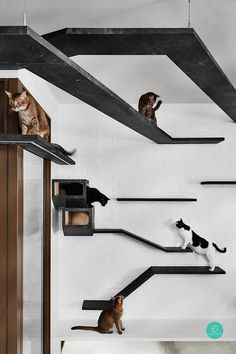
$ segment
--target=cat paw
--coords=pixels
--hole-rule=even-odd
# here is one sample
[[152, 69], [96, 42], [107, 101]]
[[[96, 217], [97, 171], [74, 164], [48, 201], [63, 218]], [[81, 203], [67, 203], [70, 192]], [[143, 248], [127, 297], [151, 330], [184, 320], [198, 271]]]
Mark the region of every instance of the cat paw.
[[122, 331], [118, 331], [118, 334], [121, 335], [122, 335]]
[[120, 328], [123, 330], [121, 331], [125, 331], [125, 327]]
[[211, 272], [213, 272], [215, 269], [215, 267], [210, 267], [209, 270]]

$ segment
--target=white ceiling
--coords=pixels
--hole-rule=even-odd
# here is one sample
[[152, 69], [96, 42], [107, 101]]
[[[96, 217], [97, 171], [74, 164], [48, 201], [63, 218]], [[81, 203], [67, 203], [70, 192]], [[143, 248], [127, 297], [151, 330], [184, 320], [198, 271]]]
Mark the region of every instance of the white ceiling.
[[[67, 27], [187, 27], [188, 15], [188, 0], [69, 0], [65, 1], [59, 0], [0, 0], [0, 25], [23, 25], [23, 14], [25, 9], [27, 16], [27, 24], [40, 34]], [[152, 90], [159, 92], [165, 102], [208, 102], [208, 98], [172, 63], [166, 57], [147, 57], [143, 56], [123, 57], [110, 56], [104, 57], [88, 57], [83, 56], [74, 58], [80, 65], [130, 103], [135, 103], [141, 93]], [[235, 47], [236, 19], [236, 0], [191, 0], [191, 25], [196, 31], [218, 63], [234, 85], [236, 87], [236, 51]], [[62, 95], [56, 88], [54, 92], [58, 99], [70, 102], [74, 99]]]

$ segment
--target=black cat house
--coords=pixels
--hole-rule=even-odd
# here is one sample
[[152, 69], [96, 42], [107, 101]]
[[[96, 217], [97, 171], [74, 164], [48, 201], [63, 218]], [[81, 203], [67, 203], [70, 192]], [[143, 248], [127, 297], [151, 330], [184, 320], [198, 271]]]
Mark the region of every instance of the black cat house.
[[93, 235], [94, 227], [94, 208], [93, 206], [89, 208], [63, 208], [63, 217], [62, 222], [63, 232], [65, 236], [91, 236]]
[[[87, 207], [86, 192], [87, 186], [89, 185], [89, 181], [85, 179], [52, 179], [52, 197], [53, 203], [56, 209], [60, 208], [69, 207], [67, 208], [74, 207]], [[76, 186], [76, 188], [71, 188], [72, 186]], [[71, 189], [72, 190], [76, 191], [71, 193]]]

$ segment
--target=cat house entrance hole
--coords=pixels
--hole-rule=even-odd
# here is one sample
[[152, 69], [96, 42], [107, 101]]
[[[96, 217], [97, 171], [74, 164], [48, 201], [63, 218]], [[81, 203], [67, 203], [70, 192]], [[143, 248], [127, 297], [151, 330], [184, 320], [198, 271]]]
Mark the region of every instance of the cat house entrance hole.
[[89, 223], [89, 214], [88, 212], [84, 212], [78, 211], [77, 212], [71, 211], [66, 211], [65, 214], [65, 225], [88, 225]]
[[89, 207], [91, 208], [63, 208], [63, 232], [65, 236], [92, 236], [94, 231], [94, 207]]

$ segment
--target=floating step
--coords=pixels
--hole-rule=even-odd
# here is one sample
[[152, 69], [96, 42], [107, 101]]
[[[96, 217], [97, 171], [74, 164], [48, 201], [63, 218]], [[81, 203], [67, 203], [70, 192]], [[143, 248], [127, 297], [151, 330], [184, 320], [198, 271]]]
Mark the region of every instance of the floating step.
[[195, 31], [191, 28], [67, 28], [44, 35], [44, 38], [67, 55], [69, 56], [82, 55], [166, 55], [173, 62], [203, 91], [233, 120], [236, 121], [236, 91], [232, 84], [215, 60]]
[[[122, 295], [126, 298], [155, 274], [183, 274], [188, 275], [190, 274], [199, 275], [208, 274], [206, 275], [227, 274], [224, 270], [217, 266], [213, 272], [209, 272], [209, 267], [203, 266], [152, 266], [149, 268], [139, 276], [135, 280], [129, 284], [116, 295]], [[110, 306], [112, 300], [84, 300], [82, 308], [84, 310], [102, 310]]]
[[115, 234], [124, 235], [153, 247], [167, 253], [188, 253], [193, 251], [189, 248], [183, 249], [180, 247], [168, 247], [160, 245], [149, 240], [141, 237], [124, 229], [94, 229], [94, 233], [107, 234]]
[[236, 181], [203, 181], [202, 180], [201, 185], [235, 185], [236, 183]]
[[[52, 182], [52, 198], [54, 206], [57, 209], [61, 207], [87, 207], [86, 197], [86, 189], [89, 184], [89, 181], [84, 179], [53, 179]], [[64, 189], [63, 188], [65, 184], [70, 184], [72, 183], [77, 183], [82, 186], [81, 187], [81, 193], [76, 195], [67, 195]]]
[[0, 134], [0, 145], [16, 145], [20, 146], [24, 149], [44, 159], [52, 161], [57, 164], [62, 165], [74, 165], [75, 163], [69, 156], [65, 155], [56, 149], [54, 145], [37, 135], [29, 135], [7, 134]]
[[[0, 27], [1, 45], [0, 70], [15, 70], [24, 68], [30, 71], [54, 85], [74, 96], [135, 131], [153, 141], [160, 144], [214, 144], [224, 141], [223, 137], [195, 138], [173, 138], [159, 128], [149, 122], [131, 106], [74, 62], [50, 43], [48, 41], [49, 37], [45, 36], [46, 40], [27, 26], [7, 26], [5, 27]], [[230, 83], [225, 84], [225, 81], [217, 81], [217, 85], [213, 85], [214, 80], [209, 80], [209, 67], [201, 77], [197, 66], [194, 70], [196, 78], [200, 77], [200, 82], [204, 79], [206, 74], [205, 86], [210, 81], [209, 85], [214, 87], [214, 90], [219, 90], [220, 94], [220, 100], [222, 103], [225, 92], [228, 98], [230, 106], [235, 97], [232, 93], [233, 87], [229, 90]], [[184, 35], [181, 42], [178, 38], [178, 45], [186, 40]], [[188, 62], [191, 68], [191, 60], [196, 62], [195, 57]], [[193, 68], [188, 69], [191, 73]], [[206, 64], [201, 66], [206, 67]], [[212, 68], [211, 72], [215, 71]], [[174, 45], [175, 41], [172, 40]]]
[[139, 201], [144, 202], [197, 202], [197, 199], [195, 198], [118, 198], [115, 200], [120, 201], [126, 201], [135, 202]]

